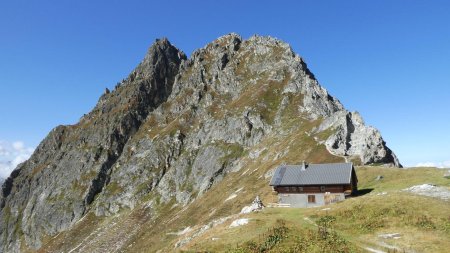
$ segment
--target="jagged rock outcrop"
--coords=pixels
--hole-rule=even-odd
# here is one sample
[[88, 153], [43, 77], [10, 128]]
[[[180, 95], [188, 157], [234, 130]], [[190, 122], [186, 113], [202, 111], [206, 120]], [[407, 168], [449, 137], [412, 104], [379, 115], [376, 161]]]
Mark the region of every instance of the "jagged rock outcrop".
[[[399, 166], [397, 158], [386, 146], [378, 130], [365, 126], [359, 114], [347, 112], [341, 103], [320, 86], [301, 58], [293, 52], [289, 45], [274, 38], [254, 36], [246, 40], [235, 34], [228, 34], [194, 52], [189, 59], [165, 39], [157, 40], [150, 48], [144, 59], [132, 73], [112, 90], [104, 93], [93, 110], [73, 126], [58, 126], [43, 140], [30, 159], [17, 167], [2, 186], [0, 221], [0, 252], [18, 252], [22, 248], [41, 248], [43, 238], [68, 229], [89, 211], [101, 216], [116, 214], [125, 209], [133, 209], [142, 204], [157, 217], [156, 207], [162, 203], [185, 206], [199, 197], [233, 171], [238, 171], [247, 152], [262, 143], [303, 132], [308, 133], [308, 146], [315, 139], [314, 147], [302, 150], [297, 157], [315, 157], [314, 152], [324, 144], [333, 155], [357, 157], [363, 163], [386, 163]], [[273, 160], [281, 160], [287, 153], [301, 151], [286, 146]]]
[[317, 130], [318, 132], [330, 130], [333, 132], [325, 142], [328, 150], [334, 155], [348, 157], [350, 158], [355, 157], [359, 158], [363, 164], [368, 164], [379, 163], [397, 167], [401, 167], [401, 164], [393, 152], [387, 147], [378, 130], [373, 127], [365, 125], [363, 120], [359, 113], [342, 110], [325, 118], [324, 120]]
[[1, 200], [0, 235], [3, 252], [18, 252], [22, 238], [29, 248], [37, 248], [41, 247], [41, 239], [45, 234], [52, 235], [71, 226], [87, 212], [90, 204], [109, 181], [110, 170], [120, 156], [127, 141], [138, 129], [148, 114], [169, 97], [180, 63], [186, 57], [165, 39], [158, 41], [152, 46], [144, 59], [127, 79], [111, 93], [105, 93], [91, 112], [83, 117], [78, 124], [71, 126], [58, 126], [43, 140], [29, 160], [17, 167], [3, 186]]

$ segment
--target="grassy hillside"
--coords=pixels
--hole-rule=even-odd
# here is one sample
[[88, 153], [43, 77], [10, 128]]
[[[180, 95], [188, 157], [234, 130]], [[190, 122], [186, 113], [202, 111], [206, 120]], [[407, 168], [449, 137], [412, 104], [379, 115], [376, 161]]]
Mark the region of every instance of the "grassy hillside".
[[[271, 176], [269, 172], [283, 162], [288, 163], [297, 163], [302, 160], [314, 162], [340, 162], [344, 159], [329, 154], [324, 145], [316, 143], [315, 138], [324, 138], [305, 132], [320, 123], [319, 121], [305, 121], [299, 124], [298, 120], [283, 135], [273, 134], [257, 145], [249, 149], [238, 148], [225, 144], [226, 156], [235, 156], [240, 158], [234, 161], [235, 169], [225, 175], [222, 180], [217, 182], [206, 192], [184, 207], [174, 201], [162, 202], [157, 192], [151, 192], [142, 198], [142, 204], [131, 210], [126, 209], [111, 217], [96, 217], [90, 212], [72, 228], [55, 236], [46, 238], [42, 247], [38, 252], [113, 252], [117, 251], [138, 252], [155, 252], [159, 250], [166, 252], [184, 249], [191, 244], [187, 243], [175, 249], [174, 245], [185, 237], [176, 234], [176, 232], [191, 226], [192, 231], [186, 235], [198, 234], [196, 238], [201, 238], [199, 231], [208, 224], [213, 227], [216, 221], [239, 213], [243, 206], [248, 205], [258, 194], [266, 202], [275, 202], [276, 198], [268, 184]], [[34, 251], [30, 249], [22, 249], [26, 251]]]
[[[450, 202], [429, 197], [417, 196], [400, 190], [417, 184], [430, 183], [450, 188], [450, 180], [443, 177], [444, 171], [436, 169], [417, 168], [408, 170], [377, 167], [358, 167], [357, 172], [361, 191], [366, 194], [335, 204], [324, 207], [306, 209], [284, 208], [267, 208], [262, 212], [245, 215], [237, 216], [194, 239], [182, 249], [186, 251], [196, 252], [203, 251], [257, 252], [367, 252], [368, 248], [388, 252], [448, 252], [450, 244]], [[238, 218], [249, 218], [249, 224], [234, 228], [229, 228], [231, 221]], [[399, 233], [399, 238], [393, 239], [380, 237], [379, 235]], [[376, 180], [378, 175], [384, 176], [381, 180]]]
[[[102, 218], [89, 215], [81, 221], [72, 229], [48, 240], [40, 252], [58, 251], [71, 252], [102, 252], [100, 250], [134, 252], [368, 252], [368, 248], [385, 252], [447, 252], [450, 244], [450, 202], [434, 198], [415, 195], [400, 190], [418, 184], [429, 183], [450, 188], [450, 179], [443, 177], [445, 170], [425, 168], [401, 169], [378, 167], [357, 167], [359, 187], [363, 195], [324, 207], [304, 209], [286, 208], [265, 208], [262, 212], [239, 215], [241, 207], [250, 204], [256, 193], [260, 195], [264, 203], [275, 202], [276, 198], [268, 184], [270, 177], [266, 173], [277, 163], [272, 160], [259, 159], [256, 163], [246, 163], [248, 166], [230, 174], [201, 197], [185, 207], [178, 206], [173, 203], [161, 204], [157, 210], [151, 210], [144, 207], [136, 208], [132, 211], [124, 211], [117, 216]], [[232, 228], [228, 227], [235, 219], [248, 218], [249, 224]], [[399, 239], [384, 239], [379, 235], [399, 233]], [[382, 180], [377, 180], [378, 175], [383, 176]]]

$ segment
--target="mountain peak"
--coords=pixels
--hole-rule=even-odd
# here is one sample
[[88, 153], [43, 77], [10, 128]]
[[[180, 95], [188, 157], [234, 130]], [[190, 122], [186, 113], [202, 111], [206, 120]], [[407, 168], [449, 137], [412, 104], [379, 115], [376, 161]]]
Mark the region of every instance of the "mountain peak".
[[[121, 213], [123, 209], [140, 210], [146, 215], [137, 215], [145, 222], [152, 223], [163, 214], [158, 212], [167, 205], [174, 209], [199, 201], [223, 181], [239, 183], [237, 179], [251, 180], [254, 195], [266, 196], [271, 193], [268, 184], [263, 178], [276, 164], [297, 162], [301, 160], [318, 163], [352, 161], [356, 164], [384, 163], [399, 166], [398, 160], [375, 128], [367, 126], [359, 115], [348, 111], [318, 83], [301, 58], [293, 52], [289, 44], [271, 37], [253, 36], [245, 41], [235, 32], [221, 37], [194, 52], [190, 58], [164, 38], [158, 39], [151, 45], [143, 59], [127, 78], [111, 92], [105, 92], [93, 110], [76, 125], [58, 127], [42, 141], [30, 160], [20, 165], [8, 182], [7, 194], [2, 194], [0, 201], [4, 204], [0, 216], [0, 252], [18, 252], [25, 247], [36, 249], [42, 247], [42, 238], [75, 228], [78, 221], [87, 215], [98, 218]], [[217, 202], [218, 213], [228, 212], [227, 206]], [[134, 236], [137, 230], [127, 230], [120, 235]], [[62, 245], [61, 251], [70, 251], [69, 245]], [[86, 248], [85, 253], [97, 250]]]
[[162, 64], [169, 65], [173, 63], [177, 66], [182, 60], [186, 60], [186, 55], [180, 50], [171, 44], [168, 39], [164, 37], [160, 39], [156, 39], [154, 43], [150, 47], [147, 52], [142, 62], [138, 66], [133, 73], [137, 76], [150, 76], [158, 64]]

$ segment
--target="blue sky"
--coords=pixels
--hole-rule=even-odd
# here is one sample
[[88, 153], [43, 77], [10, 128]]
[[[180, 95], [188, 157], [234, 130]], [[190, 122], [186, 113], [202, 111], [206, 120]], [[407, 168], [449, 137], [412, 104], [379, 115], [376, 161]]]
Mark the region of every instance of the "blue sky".
[[16, 146], [27, 152], [38, 144], [54, 126], [61, 124], [73, 124], [93, 107], [106, 86], [111, 88], [122, 79], [140, 62], [148, 47], [156, 38], [165, 37], [188, 54], [224, 34], [235, 32], [246, 38], [254, 34], [270, 35], [290, 43], [294, 50], [304, 58], [320, 83], [348, 109], [360, 111], [367, 124], [378, 127], [389, 147], [395, 151], [403, 164], [410, 166], [425, 162], [450, 166], [450, 101], [450, 1], [275, 1], [209, 1], [44, 1], [0, 0], [0, 170], [18, 156], [12, 154]]

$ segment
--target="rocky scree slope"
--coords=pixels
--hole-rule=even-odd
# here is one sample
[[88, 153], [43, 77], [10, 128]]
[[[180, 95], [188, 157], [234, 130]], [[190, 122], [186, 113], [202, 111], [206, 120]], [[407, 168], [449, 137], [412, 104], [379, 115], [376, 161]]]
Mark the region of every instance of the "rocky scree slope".
[[[385, 144], [379, 132], [374, 128], [366, 126], [359, 114], [346, 111], [340, 102], [331, 96], [319, 84], [302, 59], [294, 53], [288, 44], [270, 37], [254, 36], [246, 40], [235, 34], [229, 34], [218, 39], [193, 53], [189, 59], [166, 39], [156, 40], [137, 68], [112, 91], [106, 90], [93, 110], [74, 125], [57, 127], [43, 140], [29, 160], [19, 165], [3, 183], [0, 201], [0, 252], [18, 252], [39, 249], [55, 235], [72, 227], [87, 214], [103, 217], [121, 214], [123, 210], [145, 209], [150, 220], [159, 216], [158, 207], [165, 204], [183, 207], [200, 200], [203, 195], [229, 175], [260, 159], [261, 154], [274, 154], [271, 165], [283, 162], [298, 162], [304, 159], [311, 162], [350, 161], [361, 164], [381, 163], [393, 166], [401, 166], [394, 154]], [[288, 140], [288, 145], [278, 145]], [[127, 246], [125, 242], [116, 249]]]

